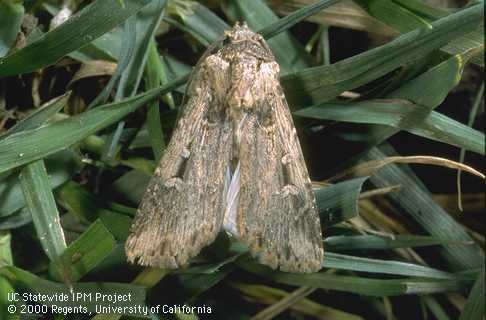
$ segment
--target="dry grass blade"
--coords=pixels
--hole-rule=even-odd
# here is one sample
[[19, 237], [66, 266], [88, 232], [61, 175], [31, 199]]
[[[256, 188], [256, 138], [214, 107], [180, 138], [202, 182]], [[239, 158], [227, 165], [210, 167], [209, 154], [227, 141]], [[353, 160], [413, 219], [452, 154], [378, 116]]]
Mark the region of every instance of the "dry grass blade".
[[398, 191], [401, 187], [400, 185], [394, 185], [392, 186], [380, 188], [373, 190], [368, 191], [361, 193], [359, 198], [360, 200], [368, 198], [386, 194], [392, 192]]
[[[346, 0], [347, 1], [342, 1], [308, 18], [308, 20], [316, 23], [352, 29], [361, 31], [364, 30], [371, 33], [381, 34], [385, 36], [393, 37], [398, 35], [397, 31], [369, 15], [366, 11], [352, 1]], [[315, 2], [314, 0], [300, 0], [284, 1], [273, 0], [268, 1], [270, 6], [279, 13], [284, 15], [289, 14], [300, 8]]]
[[410, 164], [423, 164], [434, 165], [465, 171], [484, 179], [485, 175], [471, 167], [445, 158], [430, 156], [395, 156], [377, 160], [371, 161], [360, 164], [345, 170], [326, 180], [326, 182], [333, 182], [344, 178], [356, 176], [367, 176], [372, 175], [384, 166], [395, 163]]
[[[485, 86], [483, 81], [474, 101], [473, 106], [469, 115], [468, 126], [472, 127], [478, 110], [482, 100], [483, 100]], [[461, 169], [457, 173], [457, 177], [456, 181], [457, 187], [457, 200], [459, 211], [463, 211], [462, 202], [462, 198], [461, 175]], [[463, 163], [465, 157], [466, 151], [463, 147], [460, 152], [459, 163]]]
[[316, 288], [302, 287], [293, 292], [285, 298], [263, 310], [254, 316], [249, 319], [252, 320], [268, 320], [273, 318], [284, 311], [299, 300], [307, 296], [311, 293], [316, 290]]
[[73, 83], [82, 79], [89, 78], [89, 77], [106, 76], [113, 75], [116, 70], [117, 65], [116, 63], [103, 60], [95, 60], [91, 61], [88, 61], [82, 64], [79, 70], [75, 74], [69, 83], [67, 87], [72, 87]]

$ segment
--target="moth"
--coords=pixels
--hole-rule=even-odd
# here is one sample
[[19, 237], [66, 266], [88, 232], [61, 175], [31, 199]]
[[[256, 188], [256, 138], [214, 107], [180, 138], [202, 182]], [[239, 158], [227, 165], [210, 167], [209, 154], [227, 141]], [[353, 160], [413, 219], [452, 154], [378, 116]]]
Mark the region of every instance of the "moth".
[[269, 47], [261, 35], [254, 32], [245, 24], [237, 24], [224, 34], [221, 48], [213, 54], [209, 53], [202, 57], [193, 72], [186, 94], [187, 102], [182, 108], [171, 139], [149, 183], [133, 222], [126, 244], [128, 262], [137, 262], [141, 265], [172, 269], [184, 267], [206, 246], [213, 242], [221, 229], [247, 245], [252, 256], [264, 265], [287, 272], [317, 272], [321, 267], [323, 252], [321, 228], [313, 190], [291, 115], [279, 79], [279, 67]]

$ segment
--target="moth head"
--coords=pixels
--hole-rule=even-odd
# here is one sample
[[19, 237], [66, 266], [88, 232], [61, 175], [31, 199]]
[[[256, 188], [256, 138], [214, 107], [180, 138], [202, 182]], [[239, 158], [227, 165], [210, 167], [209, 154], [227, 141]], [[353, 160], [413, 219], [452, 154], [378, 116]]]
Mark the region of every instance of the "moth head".
[[248, 26], [246, 22], [241, 23], [237, 22], [232, 29], [226, 32], [225, 35], [226, 35], [225, 40], [225, 44], [230, 43], [235, 43], [245, 41], [260, 41], [261, 37], [260, 35], [252, 31]]

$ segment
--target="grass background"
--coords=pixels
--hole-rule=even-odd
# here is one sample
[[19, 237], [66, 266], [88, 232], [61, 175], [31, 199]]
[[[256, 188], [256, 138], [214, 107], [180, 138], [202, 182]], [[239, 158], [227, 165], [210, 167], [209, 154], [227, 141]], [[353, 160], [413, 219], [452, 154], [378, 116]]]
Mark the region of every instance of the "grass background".
[[[405, 0], [310, 1], [306, 0], [270, 1], [204, 1], [160, 0], [34, 1], [0, 0], [0, 319], [39, 319], [35, 314], [8, 313], [9, 293], [133, 293], [131, 304], [209, 306], [212, 314], [149, 314], [152, 319], [484, 319], [484, 212], [483, 175], [472, 168], [483, 170], [484, 135], [480, 130], [484, 115], [483, 1], [460, 2]], [[122, 249], [128, 229], [147, 182], [168, 141], [191, 68], [209, 45], [217, 40], [236, 21], [244, 21], [267, 39], [281, 67], [281, 81], [294, 116], [315, 189], [323, 227], [326, 253], [321, 272], [314, 274], [289, 274], [270, 270], [249, 258], [244, 247], [222, 235], [200, 255], [188, 269], [174, 272], [128, 265]], [[133, 315], [77, 314], [66, 312], [45, 314], [45, 319], [133, 319]], [[75, 300], [56, 304], [66, 308], [80, 305]], [[82, 304], [90, 311], [95, 311], [93, 301]], [[42, 311], [41, 304], [31, 304], [31, 310]]]

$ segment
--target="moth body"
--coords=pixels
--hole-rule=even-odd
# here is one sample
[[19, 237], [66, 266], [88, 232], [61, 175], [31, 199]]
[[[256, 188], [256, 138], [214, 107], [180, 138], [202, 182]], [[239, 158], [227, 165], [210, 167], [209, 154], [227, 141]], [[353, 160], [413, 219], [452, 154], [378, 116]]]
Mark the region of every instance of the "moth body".
[[243, 24], [227, 32], [221, 49], [200, 61], [193, 74], [187, 93], [188, 99], [182, 110], [176, 128], [143, 198], [133, 224], [126, 246], [127, 259], [146, 265], [168, 268], [184, 267], [204, 247], [213, 242], [218, 232], [224, 229], [248, 246], [251, 254], [264, 264], [283, 271], [298, 272], [314, 272], [320, 270], [323, 253], [321, 229], [312, 188], [290, 112], [279, 82], [279, 67], [264, 39]]

